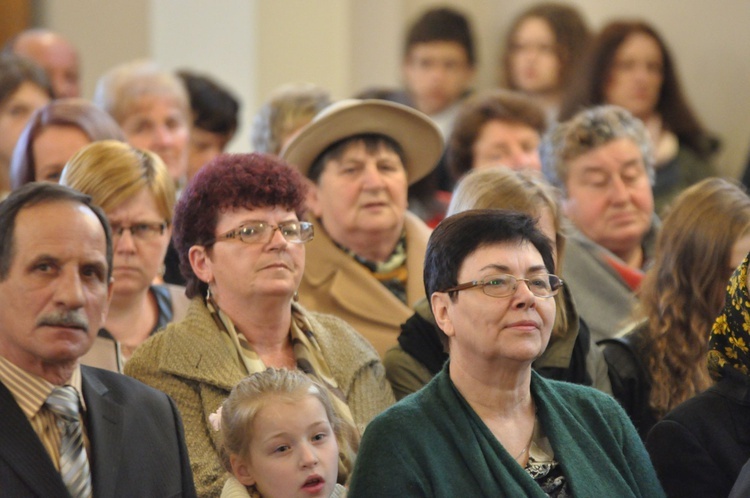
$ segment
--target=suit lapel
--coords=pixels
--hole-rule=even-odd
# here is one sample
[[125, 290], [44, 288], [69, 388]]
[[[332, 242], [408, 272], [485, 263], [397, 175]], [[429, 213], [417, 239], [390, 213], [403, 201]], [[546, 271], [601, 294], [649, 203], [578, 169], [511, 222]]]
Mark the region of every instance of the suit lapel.
[[[55, 468], [44, 447], [10, 392], [4, 385], [0, 382], [0, 424], [2, 428], [0, 432], [0, 461], [4, 461], [37, 496], [67, 496], [67, 491], [59, 473]], [[0, 482], [0, 490], [4, 487]]]
[[86, 403], [87, 423], [87, 432], [91, 447], [90, 458], [94, 496], [101, 498], [110, 497], [116, 488], [117, 478], [117, 472], [120, 466], [121, 448], [123, 441], [123, 406], [115, 400], [107, 388], [96, 375], [95, 371], [82, 365], [81, 369], [84, 399]]

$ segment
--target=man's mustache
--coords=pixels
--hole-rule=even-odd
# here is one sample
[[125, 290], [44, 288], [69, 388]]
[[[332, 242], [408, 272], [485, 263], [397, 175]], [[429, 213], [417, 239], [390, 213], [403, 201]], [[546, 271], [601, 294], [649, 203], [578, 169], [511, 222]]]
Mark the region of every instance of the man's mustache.
[[49, 313], [38, 318], [36, 325], [41, 326], [63, 327], [70, 328], [79, 328], [87, 332], [88, 332], [89, 326], [88, 320], [82, 311], [67, 310], [69, 311], [62, 311]]

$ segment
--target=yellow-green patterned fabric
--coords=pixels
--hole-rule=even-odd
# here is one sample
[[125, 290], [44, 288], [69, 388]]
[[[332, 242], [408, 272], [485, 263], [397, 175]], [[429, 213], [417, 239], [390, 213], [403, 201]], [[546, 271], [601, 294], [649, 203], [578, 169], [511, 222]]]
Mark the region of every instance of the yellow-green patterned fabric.
[[709, 342], [708, 367], [711, 377], [718, 380], [725, 376], [737, 376], [750, 377], [750, 294], [747, 287], [747, 273], [750, 254], [736, 270], [729, 281], [725, 305], [722, 314], [718, 316], [713, 326]]

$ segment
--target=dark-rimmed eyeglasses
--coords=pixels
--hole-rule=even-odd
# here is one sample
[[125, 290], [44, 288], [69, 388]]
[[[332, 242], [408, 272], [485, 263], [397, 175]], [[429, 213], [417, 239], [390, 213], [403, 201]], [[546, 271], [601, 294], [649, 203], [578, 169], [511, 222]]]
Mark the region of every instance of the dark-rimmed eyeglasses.
[[555, 296], [559, 291], [563, 284], [563, 280], [556, 275], [544, 273], [526, 278], [519, 278], [512, 275], [504, 274], [492, 275], [480, 280], [476, 280], [458, 285], [442, 291], [448, 293], [452, 293], [477, 287], [481, 287], [483, 292], [487, 295], [493, 297], [507, 297], [515, 294], [518, 288], [519, 282], [525, 282], [532, 294], [541, 298], [547, 298]]
[[296, 244], [305, 243], [313, 239], [314, 235], [314, 228], [312, 223], [301, 221], [286, 221], [275, 225], [264, 222], [250, 222], [217, 236], [214, 240], [209, 242], [208, 245], [224, 240], [237, 239], [248, 244], [264, 244], [272, 240], [275, 231], [279, 230], [282, 235], [287, 242]]
[[168, 225], [166, 222], [156, 222], [152, 223], [145, 222], [135, 223], [129, 226], [116, 223], [110, 225], [114, 239], [122, 237], [124, 231], [129, 231], [131, 235], [134, 239], [145, 240], [150, 240], [164, 234], [165, 231]]

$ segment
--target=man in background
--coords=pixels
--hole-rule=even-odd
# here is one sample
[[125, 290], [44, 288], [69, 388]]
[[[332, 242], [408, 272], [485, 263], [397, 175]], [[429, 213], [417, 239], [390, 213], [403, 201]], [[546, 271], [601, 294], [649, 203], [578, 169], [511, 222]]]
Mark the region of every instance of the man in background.
[[475, 57], [474, 44], [470, 24], [464, 15], [452, 9], [446, 8], [428, 10], [409, 29], [406, 39], [403, 66], [403, 74], [407, 93], [413, 107], [426, 114], [437, 123], [445, 137], [450, 133], [453, 122], [462, 98], [468, 94], [475, 75]]
[[23, 57], [30, 59], [43, 68], [47, 74], [52, 85], [54, 98], [68, 98], [80, 96], [80, 72], [78, 52], [71, 42], [61, 35], [46, 29], [35, 28], [24, 31], [9, 41], [4, 49], [5, 52], [11, 52]]

